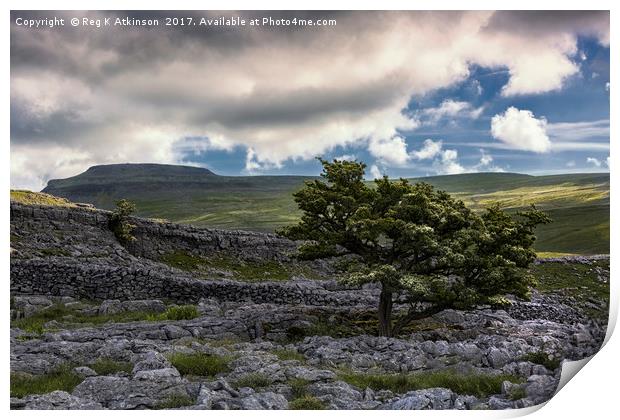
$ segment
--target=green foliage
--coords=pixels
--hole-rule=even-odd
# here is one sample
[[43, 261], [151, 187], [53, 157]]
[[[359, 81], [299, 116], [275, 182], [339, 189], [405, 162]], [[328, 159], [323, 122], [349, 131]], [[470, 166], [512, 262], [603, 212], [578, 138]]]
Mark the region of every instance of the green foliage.
[[169, 354], [168, 359], [179, 372], [183, 375], [188, 375], [206, 377], [216, 376], [219, 373], [224, 373], [229, 371], [228, 363], [230, 362], [230, 358], [221, 356], [204, 354], [205, 353], [192, 353], [188, 354], [184, 353]]
[[60, 390], [70, 392], [83, 380], [80, 376], [74, 373], [70, 365], [61, 366], [49, 373], [41, 375], [31, 375], [23, 373], [11, 373], [10, 380], [10, 396], [20, 398], [34, 394], [45, 394], [53, 391]]
[[305, 357], [304, 355], [299, 353], [295, 350], [285, 349], [275, 349], [277, 350], [272, 350], [271, 353], [275, 355], [281, 360], [290, 360], [305, 361]]
[[324, 402], [313, 396], [306, 395], [301, 397], [294, 399], [289, 402], [289, 409], [294, 410], [323, 410], [327, 408]]
[[[357, 256], [357, 266], [343, 278], [343, 282], [358, 285], [366, 283], [381, 283], [382, 291], [379, 306], [380, 333], [387, 336], [396, 333], [411, 320], [447, 308], [467, 309], [509, 293], [526, 298], [534, 280], [523, 271], [536, 257], [533, 247], [535, 239], [534, 230], [538, 225], [551, 222], [545, 214], [533, 208], [510, 215], [494, 204], [479, 215], [467, 208], [462, 201], [453, 199], [450, 195], [425, 183], [410, 184], [407, 180], [392, 181], [385, 177], [374, 181], [374, 188], [369, 187], [363, 180], [365, 164], [358, 162], [320, 160], [323, 165], [322, 179], [307, 182], [303, 189], [294, 194], [294, 199], [303, 213], [300, 223], [280, 229], [279, 233], [291, 239], [307, 241], [299, 248], [299, 255], [303, 260], [348, 255]], [[393, 294], [405, 290], [413, 303], [428, 302], [434, 305], [424, 314], [410, 313], [392, 328], [391, 317]]]
[[162, 319], [171, 320], [188, 320], [196, 318], [200, 315], [196, 306], [194, 305], [184, 305], [180, 306], [173, 306], [168, 308], [164, 313], [160, 314]]
[[555, 359], [551, 358], [548, 354], [542, 351], [538, 351], [540, 352], [535, 352], [527, 354], [522, 358], [524, 361], [528, 361], [535, 364], [541, 365], [550, 370], [553, 371], [560, 367], [561, 363], [560, 359]]
[[155, 409], [172, 409], [189, 406], [193, 405], [195, 403], [193, 399], [186, 395], [180, 394], [175, 394], [169, 396], [165, 399], [158, 403], [155, 407]]
[[99, 375], [110, 375], [114, 374], [118, 372], [122, 372], [131, 373], [133, 368], [132, 364], [128, 362], [117, 361], [109, 358], [100, 358], [93, 363], [90, 367]]
[[462, 374], [451, 370], [443, 371], [433, 371], [408, 374], [366, 374], [351, 372], [344, 372], [339, 375], [342, 380], [361, 389], [368, 387], [376, 391], [381, 390], [388, 390], [401, 394], [410, 391], [438, 387], [448, 388], [456, 393], [483, 397], [501, 393], [502, 382], [507, 380], [514, 383], [523, 383], [522, 379], [509, 374], [493, 375], [477, 373]]
[[269, 386], [274, 382], [271, 378], [264, 374], [258, 373], [253, 373], [244, 376], [234, 381], [232, 384], [235, 388], [240, 388], [247, 387], [256, 389], [263, 388]]
[[136, 205], [133, 203], [125, 199], [121, 199], [116, 203], [116, 207], [112, 213], [109, 220], [109, 227], [113, 232], [120, 243], [125, 244], [135, 241], [135, 237], [133, 235], [134, 225], [129, 222], [129, 218], [136, 210]]

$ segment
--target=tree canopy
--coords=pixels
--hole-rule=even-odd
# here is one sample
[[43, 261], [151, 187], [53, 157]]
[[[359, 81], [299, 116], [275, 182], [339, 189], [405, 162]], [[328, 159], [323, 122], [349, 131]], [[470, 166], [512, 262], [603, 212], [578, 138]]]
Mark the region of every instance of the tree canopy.
[[[295, 201], [302, 211], [301, 222], [278, 231], [288, 238], [307, 241], [299, 248], [299, 257], [311, 259], [350, 255], [355, 257], [342, 281], [350, 284], [377, 283], [381, 285], [379, 308], [380, 334], [390, 336], [397, 333], [411, 321], [448, 308], [467, 309], [479, 304], [496, 302], [508, 293], [527, 299], [533, 280], [524, 271], [537, 257], [532, 247], [535, 241], [534, 229], [538, 224], [551, 222], [547, 215], [533, 208], [510, 215], [495, 204], [479, 214], [468, 208], [460, 201], [426, 183], [410, 183], [405, 179], [391, 180], [386, 177], [374, 180], [374, 186], [364, 181], [365, 164], [355, 161], [321, 161], [323, 169], [320, 180], [308, 181], [302, 189], [294, 194]], [[392, 325], [392, 309], [395, 294], [410, 303], [409, 311]]]

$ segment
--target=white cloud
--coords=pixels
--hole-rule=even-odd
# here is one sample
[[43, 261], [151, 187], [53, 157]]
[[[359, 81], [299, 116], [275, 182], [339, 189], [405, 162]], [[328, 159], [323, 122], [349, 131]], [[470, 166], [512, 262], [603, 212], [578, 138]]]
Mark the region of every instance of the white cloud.
[[381, 178], [383, 175], [381, 171], [377, 165], [375, 164], [373, 164], [370, 169], [370, 174], [373, 180]]
[[455, 150], [449, 149], [441, 151], [440, 157], [433, 162], [433, 166], [437, 173], [441, 175], [460, 174], [468, 171], [458, 162], [458, 152]]
[[573, 160], [566, 162], [566, 166], [570, 168], [572, 168], [576, 166], [576, 162]]
[[447, 118], [464, 118], [477, 119], [484, 110], [483, 106], [476, 108], [473, 107], [470, 103], [462, 101], [455, 101], [451, 99], [446, 99], [437, 107], [424, 109], [419, 113], [427, 119], [426, 123], [436, 123], [442, 119]]
[[592, 72], [591, 77], [593, 79], [595, 79], [599, 77], [599, 73], [595, 72]]
[[356, 160], [356, 156], [355, 155], [347, 154], [343, 154], [345, 155], [341, 155], [334, 158], [335, 160], [346, 161], [352, 161]]
[[423, 147], [418, 151], [414, 151], [411, 155], [415, 158], [420, 160], [431, 159], [438, 155], [442, 149], [442, 140], [434, 141], [431, 139], [426, 139], [423, 144]]
[[493, 137], [501, 141], [513, 149], [529, 151], [540, 153], [549, 151], [551, 147], [551, 143], [546, 132], [547, 121], [544, 117], [540, 118], [535, 118], [534, 114], [528, 110], [520, 110], [514, 107], [509, 107], [504, 114], [498, 114], [493, 117], [491, 123], [491, 133]]
[[395, 136], [389, 139], [372, 139], [369, 141], [368, 150], [372, 156], [387, 164], [399, 166], [405, 165], [409, 159], [409, 156], [407, 152], [407, 144], [403, 138], [399, 136]]
[[600, 160], [596, 158], [591, 157], [587, 157], [586, 162], [595, 166], [596, 167], [601, 167], [601, 163], [602, 164]]
[[605, 86], [605, 90], [608, 91], [610, 90], [610, 82], [606, 82]]
[[581, 141], [591, 139], [603, 139], [608, 140], [610, 135], [610, 121], [607, 119], [603, 120], [551, 123], [547, 124], [546, 131], [549, 137], [555, 141]]
[[478, 164], [473, 166], [471, 171], [480, 172], [506, 172], [503, 168], [494, 164], [494, 158], [488, 153], [484, 149], [480, 149], [481, 157]]
[[609, 170], [610, 168], [610, 156], [608, 156], [605, 161], [605, 163]]

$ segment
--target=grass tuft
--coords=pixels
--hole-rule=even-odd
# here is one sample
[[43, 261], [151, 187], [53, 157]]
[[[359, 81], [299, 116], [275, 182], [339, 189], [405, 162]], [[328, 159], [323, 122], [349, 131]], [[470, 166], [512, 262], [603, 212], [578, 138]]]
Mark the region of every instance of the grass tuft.
[[213, 355], [209, 355], [202, 353], [193, 353], [189, 354], [181, 353], [176, 353], [168, 355], [168, 359], [177, 370], [183, 375], [187, 375], [207, 377], [215, 376], [220, 373], [224, 373], [230, 371], [228, 364], [231, 359], [228, 357]]
[[294, 399], [289, 402], [289, 409], [294, 410], [322, 410], [326, 409], [326, 405], [322, 401], [317, 398], [313, 396], [306, 395], [301, 397]]
[[128, 362], [115, 361], [115, 360], [107, 358], [101, 358], [94, 362], [90, 367], [99, 375], [110, 375], [114, 374], [118, 372], [122, 372], [131, 373], [133, 368], [132, 364]]
[[264, 374], [258, 373], [253, 373], [244, 376], [236, 380], [232, 385], [237, 388], [249, 387], [255, 389], [264, 388], [273, 384], [273, 380]]
[[507, 380], [514, 383], [522, 383], [523, 379], [510, 375], [492, 375], [476, 373], [466, 374], [460, 374], [450, 370], [443, 371], [424, 372], [409, 374], [365, 374], [350, 372], [342, 373], [338, 376], [346, 382], [362, 389], [368, 387], [374, 390], [388, 390], [400, 394], [415, 390], [439, 387], [451, 389], [454, 393], [483, 397], [501, 393], [502, 382]]
[[72, 366], [66, 365], [59, 367], [54, 371], [41, 375], [30, 375], [23, 373], [11, 373], [10, 378], [10, 396], [21, 398], [28, 395], [39, 394], [44, 394], [58, 390], [70, 392], [84, 379], [72, 371]]
[[194, 400], [186, 395], [179, 394], [175, 394], [170, 396], [158, 403], [155, 407], [155, 409], [172, 409], [194, 405]]

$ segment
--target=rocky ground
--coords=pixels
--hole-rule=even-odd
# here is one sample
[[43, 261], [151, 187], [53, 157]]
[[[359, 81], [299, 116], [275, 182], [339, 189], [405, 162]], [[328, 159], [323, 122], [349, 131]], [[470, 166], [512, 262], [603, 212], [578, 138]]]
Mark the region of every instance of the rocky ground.
[[[515, 301], [503, 308], [482, 307], [470, 312], [449, 310], [412, 324], [399, 338], [377, 337], [374, 315], [377, 289], [341, 289], [333, 281], [302, 279], [291, 281], [249, 283], [203, 278], [196, 274], [196, 265], [183, 270], [177, 265], [165, 265], [158, 257], [174, 249], [195, 250], [196, 240], [203, 255], [213, 253], [213, 244], [238, 256], [244, 252], [239, 242], [216, 236], [214, 243], [204, 240], [206, 233], [173, 226], [165, 227], [167, 239], [145, 241], [142, 249], [128, 250], [118, 244], [97, 218], [79, 216], [88, 209], [53, 215], [47, 211], [35, 212], [22, 208], [12, 209], [11, 348], [11, 409], [501, 409], [526, 407], [547, 401], [556, 390], [563, 360], [577, 360], [597, 352], [605, 335], [609, 273], [607, 259], [561, 260], [534, 267], [542, 282], [531, 302]], [[96, 281], [105, 282], [106, 267], [122, 268], [118, 283], [109, 283], [123, 292], [111, 295], [117, 299], [98, 298]], [[32, 267], [62, 267], [64, 279], [37, 279]], [[256, 260], [257, 237], [244, 237]], [[179, 289], [192, 290], [193, 296], [172, 293]], [[153, 236], [155, 230], [144, 222], [143, 231]], [[158, 287], [143, 288], [143, 282], [160, 282]], [[141, 275], [128, 275], [135, 266], [141, 267]], [[94, 271], [83, 271], [97, 261]], [[276, 239], [269, 237], [262, 243], [273, 243]], [[278, 250], [290, 245], [277, 243]], [[222, 288], [236, 292], [218, 292]]]

